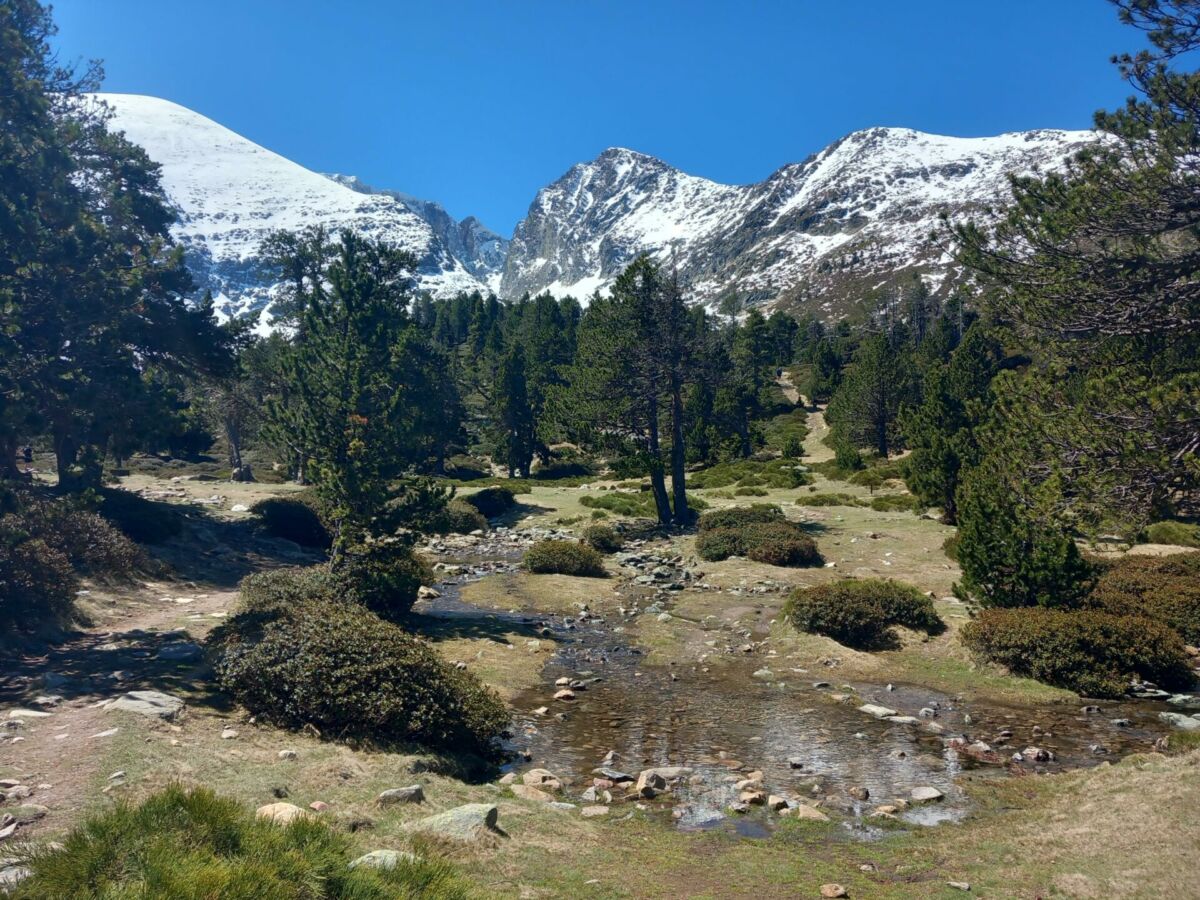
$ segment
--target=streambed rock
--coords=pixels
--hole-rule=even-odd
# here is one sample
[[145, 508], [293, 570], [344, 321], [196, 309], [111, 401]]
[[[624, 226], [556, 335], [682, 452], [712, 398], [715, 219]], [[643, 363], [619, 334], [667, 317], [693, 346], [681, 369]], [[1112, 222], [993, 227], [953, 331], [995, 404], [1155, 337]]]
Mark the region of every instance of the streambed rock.
[[408, 826], [408, 830], [439, 835], [449, 839], [464, 842], [471, 842], [479, 840], [496, 831], [498, 816], [498, 808], [494, 805], [483, 803], [471, 803], [420, 820]]
[[872, 704], [865, 704], [858, 707], [858, 711], [865, 713], [879, 719], [884, 719], [898, 715], [897, 711], [882, 705]]

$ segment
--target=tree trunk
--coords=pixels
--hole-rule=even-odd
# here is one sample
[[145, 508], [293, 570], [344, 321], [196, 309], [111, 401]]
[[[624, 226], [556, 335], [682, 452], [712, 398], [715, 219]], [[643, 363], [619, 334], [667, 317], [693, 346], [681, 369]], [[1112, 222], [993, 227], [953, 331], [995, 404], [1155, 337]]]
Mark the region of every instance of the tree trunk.
[[672, 440], [671, 461], [672, 487], [674, 503], [674, 521], [681, 526], [687, 525], [691, 518], [686, 495], [686, 479], [685, 468], [686, 460], [684, 428], [684, 412], [681, 385], [677, 379], [672, 379]]
[[13, 479], [23, 477], [17, 461], [17, 440], [16, 435], [10, 432], [0, 435], [0, 479]]
[[648, 449], [650, 457], [650, 475], [653, 495], [660, 524], [669, 526], [672, 522], [672, 512], [667, 492], [665, 486], [665, 480], [661, 457], [657, 416], [657, 403], [651, 403], [648, 427]]

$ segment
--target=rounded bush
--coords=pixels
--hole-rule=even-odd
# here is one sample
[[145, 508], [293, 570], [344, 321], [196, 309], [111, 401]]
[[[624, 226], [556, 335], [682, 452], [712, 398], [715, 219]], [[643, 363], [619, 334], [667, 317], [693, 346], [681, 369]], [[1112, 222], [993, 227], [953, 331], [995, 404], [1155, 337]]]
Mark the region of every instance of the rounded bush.
[[747, 528], [743, 537], [746, 557], [754, 561], [784, 567], [798, 567], [820, 565], [823, 561], [814, 541], [797, 526], [789, 522], [774, 522], [754, 525]]
[[886, 579], [842, 579], [831, 583], [794, 591], [785, 603], [783, 614], [799, 631], [824, 635], [852, 648], [867, 650], [892, 649], [900, 646], [892, 626], [900, 626], [934, 635], [942, 633], [946, 626], [936, 612], [930, 599], [913, 586]]
[[150, 500], [123, 489], [105, 489], [101, 492], [102, 500], [99, 510], [100, 515], [109, 520], [128, 537], [140, 543], [153, 544], [161, 543], [180, 534], [182, 530], [182, 512], [168, 503]]
[[78, 578], [67, 555], [43, 540], [32, 536], [18, 517], [9, 514], [0, 519], [0, 627], [36, 628], [44, 623], [67, 620], [73, 608], [75, 593], [78, 587]]
[[590, 546], [569, 541], [553, 540], [545, 540], [534, 544], [524, 555], [524, 567], [531, 572], [541, 574], [559, 574], [588, 577], [607, 577], [601, 555]]
[[442, 509], [437, 512], [428, 526], [429, 533], [440, 534], [457, 533], [455, 534], [468, 534], [477, 530], [487, 530], [488, 524], [487, 519], [473, 506], [460, 500], [453, 500]]
[[103, 517], [67, 499], [52, 501], [29, 499], [19, 515], [25, 529], [65, 555], [77, 571], [90, 575], [129, 576], [146, 563], [143, 552], [130, 538]]
[[733, 507], [707, 512], [698, 519], [697, 526], [701, 532], [719, 528], [738, 528], [758, 523], [786, 521], [782, 511], [779, 506], [768, 504], [755, 504], [748, 507]]
[[744, 550], [741, 530], [737, 528], [724, 527], [703, 530], [697, 535], [695, 548], [698, 556], [707, 561], [721, 561], [733, 556], [741, 554]]
[[292, 727], [314, 726], [324, 735], [369, 740], [387, 744], [414, 743], [433, 748], [489, 756], [495, 752], [494, 740], [508, 724], [508, 713], [499, 698], [472, 675], [448, 665], [430, 645], [354, 603], [297, 597], [292, 602], [283, 597], [273, 610], [249, 605], [213, 632], [209, 642], [214, 652], [216, 676], [221, 687], [251, 712], [273, 722]]
[[1129, 555], [1115, 561], [1100, 564], [1098, 581], [1082, 604], [1087, 607], [1116, 615], [1144, 615], [1173, 628], [1188, 644], [1200, 644], [1200, 553], [1183, 553], [1160, 557]]
[[582, 541], [594, 549], [602, 553], [610, 553], [619, 551], [623, 545], [621, 537], [612, 526], [600, 524], [592, 524], [583, 529]]
[[515, 504], [514, 492], [507, 487], [493, 486], [481, 490], [464, 498], [466, 503], [474, 507], [480, 514], [489, 519], [494, 518], [504, 513]]
[[382, 616], [393, 617], [406, 614], [416, 601], [419, 588], [433, 580], [432, 573], [423, 561], [414, 555], [409, 544], [397, 539], [385, 539], [350, 547], [335, 574], [343, 593]]
[[1142, 616], [1121, 616], [1089, 610], [1069, 611], [1045, 608], [988, 608], [961, 630], [962, 643], [980, 658], [1005, 666], [1013, 672], [1090, 697], [1117, 698], [1124, 695], [1131, 682], [1145, 680], [1169, 690], [1187, 690], [1194, 680], [1182, 640], [1171, 628]]
[[341, 602], [356, 602], [357, 598], [352, 595], [348, 596], [343, 582], [324, 565], [293, 567], [262, 571], [245, 577], [239, 584], [239, 611], [267, 615], [278, 615], [286, 612], [293, 606], [313, 601]]
[[311, 501], [297, 497], [273, 497], [261, 500], [252, 505], [250, 510], [260, 521], [265, 531], [272, 536], [289, 540], [306, 547], [328, 548], [331, 543], [331, 537]]
[[1173, 545], [1196, 548], [1200, 548], [1200, 525], [1171, 520], [1151, 524], [1145, 530], [1145, 542]]

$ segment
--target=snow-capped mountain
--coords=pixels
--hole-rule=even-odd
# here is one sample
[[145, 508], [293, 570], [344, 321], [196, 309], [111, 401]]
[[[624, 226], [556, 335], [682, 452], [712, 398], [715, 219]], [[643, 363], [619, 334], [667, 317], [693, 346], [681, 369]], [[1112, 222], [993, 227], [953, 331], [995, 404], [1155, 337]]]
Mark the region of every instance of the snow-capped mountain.
[[169, 101], [147, 96], [105, 93], [94, 95], [113, 109], [112, 130], [122, 131], [162, 167], [162, 185], [179, 218], [172, 232], [185, 250], [187, 261], [201, 289], [212, 290], [220, 314], [235, 315], [264, 309], [277, 289], [274, 275], [264, 269], [258, 254], [262, 241], [271, 231], [321, 225], [332, 231], [347, 228], [391, 242], [416, 254], [419, 260], [417, 284], [437, 296], [450, 296], [460, 291], [487, 290], [484, 279], [477, 276], [410, 205], [384, 193], [364, 193], [309, 170], [246, 139], [214, 121]]
[[678, 268], [694, 300], [713, 303], [732, 293], [742, 302], [802, 306], [825, 316], [841, 312], [864, 292], [919, 273], [934, 290], [948, 288], [951, 260], [930, 238], [941, 215], [988, 217], [988, 205], [1005, 202], [1009, 195], [1008, 175], [1055, 169], [1096, 138], [1095, 133], [1042, 130], [983, 138], [943, 137], [900, 128], [878, 128], [851, 133], [805, 161], [785, 166], [761, 183], [742, 186], [725, 185], [680, 172], [660, 160], [623, 148], [608, 149], [591, 162], [578, 164], [538, 194], [512, 239], [499, 293], [506, 299], [544, 290], [584, 298], [608, 285], [642, 251]]
[[325, 176], [360, 193], [386, 195], [398, 200], [427, 223], [446, 249], [478, 279], [497, 290], [508, 250], [509, 240], [494, 232], [473, 216], [457, 221], [436, 201], [424, 200], [402, 192], [375, 188], [366, 184], [355, 176], [329, 174]]

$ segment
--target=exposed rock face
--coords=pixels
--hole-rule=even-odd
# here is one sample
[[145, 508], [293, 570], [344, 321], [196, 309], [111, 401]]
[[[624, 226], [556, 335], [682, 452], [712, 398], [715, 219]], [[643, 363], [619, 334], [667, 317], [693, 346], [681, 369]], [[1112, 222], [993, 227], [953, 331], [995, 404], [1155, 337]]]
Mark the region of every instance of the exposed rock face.
[[1008, 175], [1055, 168], [1096, 137], [1093, 132], [1036, 131], [970, 139], [938, 136], [901, 128], [876, 128], [852, 133], [804, 161], [784, 166], [764, 181], [746, 186], [725, 185], [684, 173], [657, 159], [623, 148], [608, 149], [591, 162], [578, 164], [538, 194], [525, 219], [516, 227], [499, 292], [506, 299], [545, 290], [585, 298], [605, 287], [642, 251], [662, 262], [676, 264], [692, 298], [710, 304], [731, 293], [748, 303], [775, 302], [805, 306], [818, 314], [835, 315], [859, 294], [900, 272], [925, 275], [932, 290], [948, 290], [955, 274], [942, 249], [927, 240], [943, 210], [956, 217], [987, 216], [987, 206], [1008, 199]]

